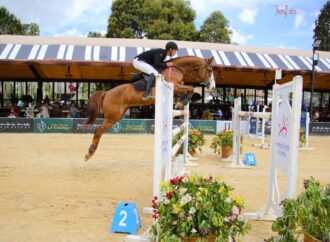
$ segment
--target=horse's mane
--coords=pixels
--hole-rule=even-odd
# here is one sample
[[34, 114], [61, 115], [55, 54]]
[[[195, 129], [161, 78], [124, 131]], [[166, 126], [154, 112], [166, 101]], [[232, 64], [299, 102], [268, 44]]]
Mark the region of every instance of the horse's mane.
[[194, 56], [182, 56], [172, 59], [171, 59], [166, 62], [170, 61], [174, 63], [174, 65], [176, 65], [182, 67], [187, 66], [191, 67], [195, 66], [197, 67], [202, 65], [205, 64], [205, 60], [202, 58]]

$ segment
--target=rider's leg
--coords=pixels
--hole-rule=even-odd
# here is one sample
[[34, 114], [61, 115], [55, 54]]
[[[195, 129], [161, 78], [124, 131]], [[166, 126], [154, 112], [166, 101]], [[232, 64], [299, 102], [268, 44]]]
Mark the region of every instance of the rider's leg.
[[137, 58], [133, 60], [133, 66], [137, 69], [145, 73], [150, 75], [148, 79], [146, 80], [147, 82], [147, 86], [145, 92], [143, 96], [143, 100], [150, 98], [150, 92], [152, 87], [155, 80], [155, 75], [159, 74], [158, 73], [158, 71], [146, 62], [139, 60]]
[[152, 87], [155, 81], [155, 74], [153, 73], [151, 73], [148, 78], [147, 82], [146, 89], [142, 98], [143, 100], [147, 100], [147, 99], [151, 98], [150, 93]]

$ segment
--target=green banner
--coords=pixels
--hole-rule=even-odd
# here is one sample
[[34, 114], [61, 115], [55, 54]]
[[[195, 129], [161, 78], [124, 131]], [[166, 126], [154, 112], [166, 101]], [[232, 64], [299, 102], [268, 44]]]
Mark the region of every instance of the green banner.
[[147, 133], [147, 124], [146, 120], [131, 120], [126, 119], [128, 120], [121, 120], [112, 126], [110, 130], [110, 133]]
[[196, 129], [202, 133], [205, 134], [215, 134], [216, 132], [216, 121], [211, 120], [209, 121], [204, 121], [206, 120], [201, 121], [195, 120], [190, 120], [190, 129]]
[[48, 118], [46, 119], [36, 118], [34, 122], [34, 131], [37, 133], [71, 133], [72, 131], [72, 119], [58, 118]]

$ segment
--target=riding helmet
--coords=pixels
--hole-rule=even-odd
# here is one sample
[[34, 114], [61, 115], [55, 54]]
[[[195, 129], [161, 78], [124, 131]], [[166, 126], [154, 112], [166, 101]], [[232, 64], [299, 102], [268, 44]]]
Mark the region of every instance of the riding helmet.
[[174, 42], [168, 42], [166, 45], [166, 50], [169, 50], [170, 48], [173, 49], [178, 50], [178, 47], [176, 43]]

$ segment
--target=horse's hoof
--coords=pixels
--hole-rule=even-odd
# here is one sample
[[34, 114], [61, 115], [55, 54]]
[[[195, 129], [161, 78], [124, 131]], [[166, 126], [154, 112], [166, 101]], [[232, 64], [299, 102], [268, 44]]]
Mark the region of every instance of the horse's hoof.
[[87, 162], [89, 160], [90, 156], [89, 154], [86, 154], [84, 158], [84, 161]]

